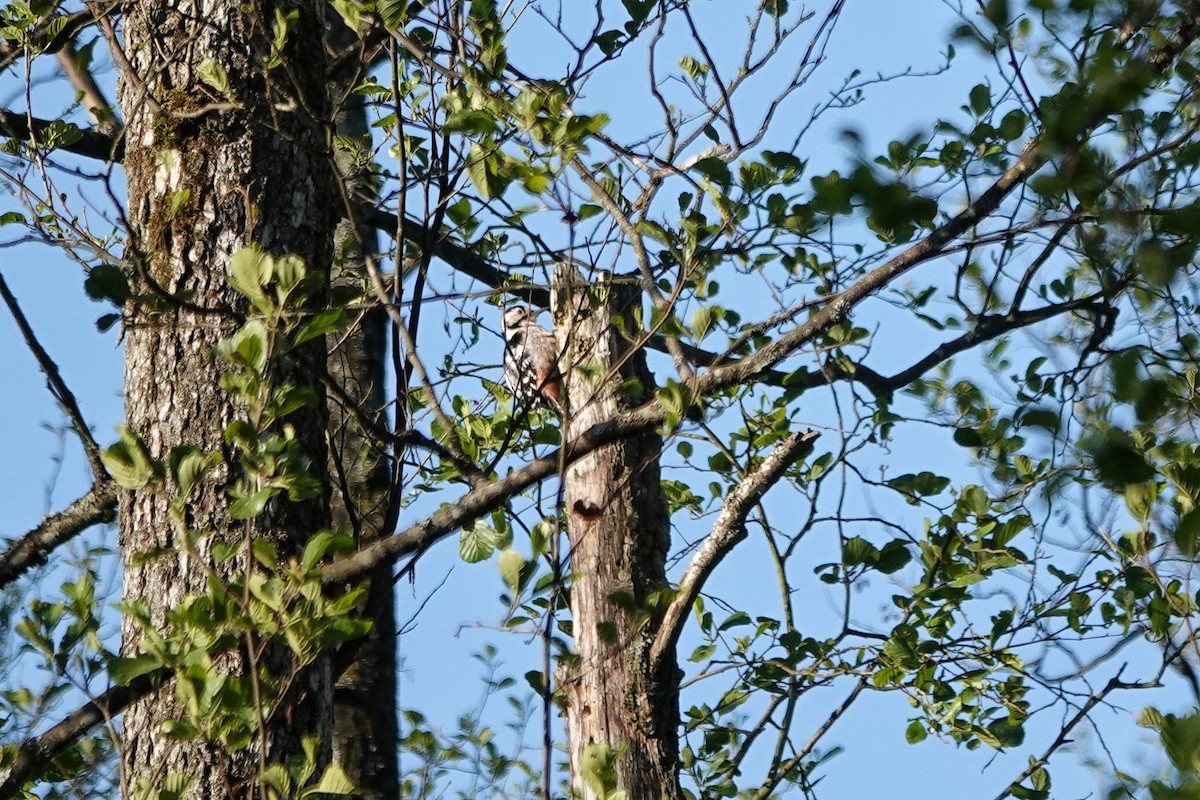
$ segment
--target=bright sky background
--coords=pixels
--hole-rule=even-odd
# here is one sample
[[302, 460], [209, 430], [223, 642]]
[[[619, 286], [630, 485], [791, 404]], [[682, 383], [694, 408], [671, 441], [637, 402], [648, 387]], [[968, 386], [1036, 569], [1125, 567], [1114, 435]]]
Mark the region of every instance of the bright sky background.
[[[398, 620], [406, 622], [431, 592], [435, 596], [400, 642], [402, 705], [417, 708], [449, 728], [480, 694], [480, 665], [470, 657], [492, 643], [500, 649], [506, 673], [515, 677], [540, 665], [540, 643], [535, 639], [495, 630], [504, 611], [497, 598], [503, 587], [492, 563], [469, 565], [458, 561], [453, 537], [419, 562], [415, 583], [398, 584]], [[904, 745], [903, 730], [910, 711], [902, 695], [894, 693], [863, 698], [825, 740], [825, 746], [843, 745], [847, 752], [828, 764], [820, 791], [827, 798], [887, 797], [902, 800], [946, 797], [993, 798], [1023, 765], [1028, 752], [1040, 752], [1046, 741], [1033, 730], [1020, 754], [968, 753], [932, 738], [917, 746]], [[121, 416], [122, 359], [118, 331], [97, 334], [93, 321], [109, 309], [85, 298], [80, 268], [43, 247], [21, 246], [0, 250], [0, 268], [103, 443], [112, 440]], [[74, 439], [63, 441], [51, 430], [62, 422], [34, 362], [7, 313], [0, 316], [0, 407], [5, 411], [0, 429], [0, 503], [5, 509], [0, 536], [15, 538], [36, 524], [44, 513], [64, 507], [89, 487], [89, 475]], [[954, 17], [939, 0], [850, 0], [829, 48], [829, 60], [813, 83], [794, 98], [790, 107], [800, 117], [824, 98], [823, 90], [857, 67], [865, 73], [932, 70], [940, 65]], [[838, 133], [843, 126], [853, 127], [866, 138], [868, 151], [954, 112], [990, 65], [963, 47], [948, 74], [903, 79], [868, 90], [868, 102], [850, 112], [828, 117], [806, 140], [812, 148], [810, 174], [843, 165], [853, 154]], [[1187, 695], [1172, 689], [1137, 695], [1124, 712], [1098, 711], [1097, 718], [1125, 732], [1109, 741], [1131, 752], [1148, 734], [1132, 727], [1132, 718], [1144, 704], [1175, 711]], [[923, 440], [919, 430], [902, 430], [892, 450], [897, 461], [937, 458], [942, 466], [955, 463], [964, 481], [976, 477], [961, 449]], [[720, 594], [754, 585], [763, 566], [754, 538], [721, 568], [712, 587]], [[581, 111], [606, 111], [613, 116], [612, 131], [619, 135], [631, 100], [628, 85], [589, 83]], [[1081, 798], [1096, 788], [1096, 774], [1062, 754], [1054, 761], [1055, 797]], [[801, 708], [810, 728], [842, 694], [814, 694]], [[798, 605], [819, 615], [833, 607], [831, 598], [813, 594]], [[499, 363], [500, 345], [495, 340], [471, 356], [481, 361], [488, 352]], [[896, 354], [924, 351], [924, 343], [895, 341]], [[771, 509], [787, 514], [786, 491], [770, 496]], [[512, 42], [513, 62], [529, 66], [519, 39]], [[700, 4], [709, 18], [721, 14], [721, 0]], [[401, 520], [412, 521], [428, 507], [418, 503]], [[791, 136], [785, 114], [775, 121], [785, 139]], [[837, 559], [835, 552], [813, 554], [813, 563]], [[63, 183], [59, 190], [74, 193], [87, 182]], [[1086, 735], [1081, 736], [1080, 757], [1091, 757]], [[878, 577], [869, 592], [889, 593]], [[498, 726], [509, 720], [501, 714], [488, 719]], [[54, 590], [52, 579], [39, 588], [46, 595]], [[495, 310], [484, 310], [484, 318], [495, 324]], [[642, 70], [645, 63], [634, 58], [629, 69]], [[921, 514], [903, 509], [916, 525]], [[693, 538], [704, 530], [693, 525], [687, 532]], [[491, 709], [505, 708], [493, 699]]]

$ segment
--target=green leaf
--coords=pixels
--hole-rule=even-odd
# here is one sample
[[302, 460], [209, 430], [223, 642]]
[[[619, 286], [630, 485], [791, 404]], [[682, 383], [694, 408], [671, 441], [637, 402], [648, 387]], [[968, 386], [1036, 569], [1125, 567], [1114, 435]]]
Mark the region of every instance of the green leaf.
[[316, 405], [316, 395], [310, 386], [285, 385], [278, 390], [272, 395], [272, 412], [276, 418], [282, 418], [301, 408], [312, 407]]
[[1172, 534], [1173, 539], [1180, 552], [1192, 560], [1200, 551], [1200, 508], [1195, 508], [1185, 514], [1181, 515]]
[[690, 325], [692, 336], [696, 342], [700, 342], [707, 336], [716, 320], [720, 317], [721, 309], [710, 304], [705, 304], [697, 307], [691, 318]]
[[579, 223], [602, 213], [602, 209], [599, 205], [588, 203], [582, 203], [576, 210], [576, 218]]
[[500, 195], [508, 185], [508, 181], [499, 174], [501, 159], [499, 152], [494, 145], [484, 146], [473, 142], [469, 151], [467, 166], [468, 177], [483, 199], [491, 199]]
[[916, 505], [919, 497], [935, 496], [943, 492], [950, 484], [950, 479], [925, 471], [918, 474], [906, 474], [887, 481], [887, 485], [907, 495], [909, 504]]
[[275, 260], [273, 271], [273, 277], [277, 296], [281, 304], [285, 302], [290, 295], [301, 283], [307, 275], [307, 271], [304, 260], [298, 256], [291, 253]]
[[183, 496], [189, 494], [194, 486], [201, 480], [209, 467], [219, 463], [220, 455], [214, 453], [211, 457], [204, 454], [199, 448], [192, 445], [181, 445], [171, 449], [168, 455], [167, 462], [168, 471]]
[[962, 504], [969, 512], [977, 516], [986, 514], [990, 508], [990, 499], [986, 491], [983, 487], [976, 485], [969, 485], [963, 488], [961, 495]]
[[521, 571], [526, 562], [522, 555], [511, 547], [502, 551], [498, 557], [497, 566], [501, 576], [509, 589], [514, 595], [519, 591]]
[[1059, 431], [1061, 424], [1061, 419], [1059, 413], [1053, 409], [1033, 408], [1024, 412], [1021, 416], [1021, 426], [1033, 426], [1041, 428], [1053, 435]]
[[875, 562], [875, 569], [884, 574], [893, 574], [908, 564], [913, 557], [906, 540], [896, 539], [887, 543], [879, 552]]
[[232, 519], [251, 519], [263, 513], [269, 500], [276, 494], [277, 490], [270, 488], [263, 488], [248, 496], [239, 497], [230, 504], [229, 513]]
[[227, 96], [229, 92], [229, 83], [228, 74], [224, 66], [212, 60], [205, 60], [197, 70], [197, 76], [202, 82], [210, 87], [223, 97]]
[[490, 557], [494, 551], [497, 539], [497, 532], [482, 520], [476, 520], [472, 525], [463, 528], [460, 534], [459, 552], [462, 559], [468, 563], [477, 563]]
[[708, 73], [709, 69], [708, 65], [690, 56], [683, 56], [679, 62], [680, 66], [686, 74], [694, 80], [696, 80]]
[[151, 458], [143, 442], [130, 428], [122, 425], [119, 429], [119, 440], [101, 453], [101, 460], [113, 479], [123, 488], [136, 491], [143, 488], [156, 478], [160, 468]]
[[260, 774], [260, 780], [263, 785], [273, 790], [280, 797], [288, 797], [291, 792], [292, 781], [287, 772], [286, 768], [281, 764], [273, 764]]
[[400, 31], [408, 21], [407, 11], [411, 0], [379, 0], [378, 5], [379, 13], [389, 31]]
[[580, 770], [585, 782], [595, 795], [601, 798], [607, 798], [617, 788], [618, 778], [616, 769], [620, 752], [606, 744], [590, 743], [584, 746], [580, 762]]
[[991, 101], [990, 88], [984, 84], [979, 84], [972, 88], [969, 94], [969, 99], [971, 110], [978, 116], [983, 116], [991, 107]]
[[128, 280], [123, 270], [118, 266], [111, 264], [100, 264], [90, 270], [84, 282], [84, 289], [89, 298], [96, 300], [107, 300], [119, 305], [124, 304], [131, 296]]
[[884, 645], [883, 654], [894, 661], [896, 665], [908, 668], [915, 668], [920, 662], [920, 655], [918, 651], [918, 633], [911, 625], [901, 624], [894, 628], [891, 636]]
[[42, 129], [40, 143], [47, 151], [57, 148], [74, 144], [82, 138], [84, 132], [77, 125], [60, 120], [54, 120], [49, 125]]
[[107, 671], [111, 680], [118, 685], [125, 686], [138, 677], [151, 673], [163, 666], [161, 659], [155, 656], [142, 654], [135, 657], [114, 657], [108, 660]]
[[256, 246], [250, 246], [241, 249], [232, 256], [228, 268], [230, 285], [253, 302], [256, 306], [263, 307], [267, 301], [265, 290], [273, 275], [274, 259]]
[[1158, 495], [1158, 485], [1154, 482], [1149, 481], [1127, 485], [1124, 490], [1124, 497], [1127, 509], [1137, 522], [1144, 522], [1148, 521], [1153, 511]]
[[268, 359], [270, 334], [262, 321], [253, 318], [234, 334], [221, 342], [217, 348], [218, 355], [231, 364], [245, 367], [260, 375], [264, 372]]
[[274, 542], [267, 538], [260, 536], [255, 536], [251, 541], [251, 551], [256, 562], [269, 570], [274, 570], [278, 568], [278, 550]]
[[992, 721], [987, 727], [988, 731], [995, 739], [997, 749], [1018, 747], [1023, 743], [1025, 733], [1022, 721], [1005, 717]]
[[478, 109], [462, 109], [448, 115], [442, 125], [442, 130], [449, 132], [465, 133], [483, 135], [499, 132], [499, 123], [495, 115], [486, 111]]
[[874, 563], [878, 555], [878, 551], [873, 544], [863, 538], [855, 536], [847, 539], [843, 546], [843, 564], [848, 567], [858, 566], [865, 564], [869, 565]]
[[984, 15], [988, 20], [997, 30], [1006, 31], [1010, 20], [1010, 13], [1008, 0], [987, 0], [983, 7], [983, 11]]
[[1023, 136], [1028, 125], [1029, 119], [1027, 115], [1022, 111], [1018, 109], [1014, 109], [1006, 114], [1002, 120], [999, 129], [1000, 136], [1008, 141], [1013, 141]]
[[1107, 428], [1087, 435], [1080, 441], [1080, 448], [1092, 456], [1094, 467], [1101, 481], [1110, 486], [1119, 490], [1131, 484], [1140, 483], [1153, 477], [1154, 471], [1145, 456], [1135, 444], [1133, 439], [1127, 432], [1114, 428]]
[[544, 673], [536, 670], [527, 671], [524, 675], [526, 681], [533, 691], [540, 696], [545, 696], [547, 686]]
[[191, 196], [191, 190], [187, 188], [171, 193], [171, 199], [168, 214], [168, 219], [174, 219], [185, 205]]
[[699, 160], [693, 165], [693, 169], [710, 180], [722, 187], [729, 187], [732, 182], [732, 175], [728, 165], [724, 160], [714, 157], [710, 157]]
[[471, 0], [468, 22], [479, 41], [479, 45], [475, 53], [475, 64], [493, 75], [498, 75], [507, 64], [507, 55], [504, 42], [505, 29], [500, 20], [496, 0]]
[[276, 7], [272, 27], [272, 41], [271, 52], [265, 62], [268, 69], [273, 69], [283, 64], [283, 54], [291, 35], [299, 20], [299, 10], [284, 11], [282, 8]]
[[303, 797], [308, 797], [315, 794], [341, 796], [348, 796], [356, 793], [356, 787], [342, 768], [336, 764], [330, 764], [325, 769], [318, 783], [303, 792]]
[[953, 441], [960, 446], [976, 448], [983, 446], [985, 444], [985, 440], [981, 434], [974, 428], [964, 427], [956, 428], [953, 437]]
[[593, 41], [600, 50], [606, 56], [612, 56], [627, 39], [626, 35], [619, 30], [613, 29], [601, 33], [594, 37]]
[[298, 327], [292, 338], [292, 343], [297, 346], [315, 338], [342, 330], [347, 324], [350, 318], [345, 309], [332, 308], [319, 311], [307, 322]]
[[622, 0], [622, 3], [632, 19], [630, 25], [635, 27], [643, 23], [648, 17], [650, 12], [659, 0]]
[[919, 719], [915, 719], [910, 722], [906, 728], [905, 733], [905, 738], [908, 744], [916, 744], [926, 739], [928, 735], [927, 729], [923, 721]]
[[194, 781], [194, 776], [179, 772], [173, 772], [168, 774], [163, 781], [158, 794], [158, 800], [178, 800], [186, 796]]
[[357, 0], [330, 0], [334, 9], [341, 17], [348, 29], [352, 31], [359, 31], [362, 19], [362, 4]]
[[1125, 570], [1125, 584], [1137, 599], [1143, 599], [1155, 593], [1158, 589], [1158, 585], [1154, 578], [1148, 570], [1138, 566], [1131, 566]]
[[718, 628], [719, 631], [724, 631], [736, 627], [744, 626], [750, 624], [751, 620], [748, 614], [742, 611], [736, 611], [724, 620]]
[[234, 419], [226, 427], [224, 435], [226, 443], [235, 445], [244, 450], [250, 450], [256, 447], [259, 437], [259, 432], [245, 419]]
[[310, 570], [328, 554], [333, 553], [342, 554], [354, 551], [354, 538], [342, 532], [324, 530], [312, 536], [305, 546], [301, 561], [301, 567], [306, 572]]
[[1011, 629], [1011, 625], [1015, 615], [1015, 610], [1011, 609], [1005, 609], [1000, 611], [995, 615], [991, 617], [992, 626], [989, 638], [989, 644], [994, 646], [998, 639]]

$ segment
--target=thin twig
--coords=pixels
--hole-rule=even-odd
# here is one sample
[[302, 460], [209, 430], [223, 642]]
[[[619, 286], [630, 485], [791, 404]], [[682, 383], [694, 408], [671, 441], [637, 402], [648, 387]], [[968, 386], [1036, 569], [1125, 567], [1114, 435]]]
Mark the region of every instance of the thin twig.
[[99, 448], [79, 408], [76, 398], [61, 377], [58, 367], [41, 345], [2, 274], [0, 274], [0, 295], [13, 317], [26, 344], [37, 361], [41, 370], [45, 375], [52, 393], [61, 404], [81, 441], [94, 478], [98, 483], [108, 479], [108, 474], [100, 458]]

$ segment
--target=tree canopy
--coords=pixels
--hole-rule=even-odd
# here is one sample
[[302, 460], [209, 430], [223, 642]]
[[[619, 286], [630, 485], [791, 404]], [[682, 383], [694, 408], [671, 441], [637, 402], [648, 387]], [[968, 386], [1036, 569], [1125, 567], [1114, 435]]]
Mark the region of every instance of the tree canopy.
[[[804, 6], [785, 0], [566, 2], [299, 0], [12, 3], [3, 9], [5, 244], [76, 265], [70, 276], [98, 306], [60, 312], [96, 317], [98, 342], [120, 338], [125, 364], [122, 423], [110, 434], [74, 393], [89, 377], [58, 368], [66, 343], [23, 310], [56, 302], [62, 288], [47, 279], [18, 298], [9, 285], [35, 262], [0, 261], [0, 297], [51, 391], [46, 403], [91, 476], [78, 497], [12, 537], [0, 557], [1, 623], [14, 639], [0, 701], [0, 796], [257, 797], [490, 795], [607, 798], [817, 796], [841, 763], [872, 764], [879, 741], [1000, 753], [988, 777], [994, 797], [1048, 798], [1071, 743], [1093, 736], [1125, 794], [1194, 798], [1197, 586], [1192, 572], [1200, 546], [1196, 255], [1200, 236], [1200, 2], [1144, 0], [993, 0], [941, 6], [933, 46], [892, 65], [870, 51], [897, 38], [846, 0]], [[498, 629], [483, 655], [485, 698], [505, 697], [506, 711], [473, 712], [396, 690], [396, 613], [413, 624], [431, 616]], [[501, 309], [524, 303], [555, 333], [568, 404], [563, 410], [519, 401], [502, 379]], [[1112, 710], [1149, 707], [1141, 721], [1159, 732], [1176, 775], [1143, 787], [1110, 739]], [[865, 733], [857, 710], [884, 698], [882, 722]], [[435, 643], [411, 661], [438, 670]], [[393, 582], [416, 587], [397, 603]]]

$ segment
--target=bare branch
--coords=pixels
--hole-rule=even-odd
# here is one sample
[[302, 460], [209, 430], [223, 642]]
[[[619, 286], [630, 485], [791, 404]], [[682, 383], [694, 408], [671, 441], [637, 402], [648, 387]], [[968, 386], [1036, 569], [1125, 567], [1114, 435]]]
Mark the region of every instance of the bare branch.
[[54, 549], [93, 525], [113, 522], [116, 516], [116, 505], [119, 489], [114, 482], [106, 478], [95, 485], [91, 490], [62, 511], [48, 516], [35, 528], [24, 535], [0, 555], [0, 587], [7, 586], [31, 568], [46, 563], [49, 555]]
[[1010, 785], [996, 796], [995, 800], [1000, 800], [1012, 796], [1014, 788], [1047, 764], [1051, 756], [1059, 749], [1070, 742], [1069, 734], [1081, 722], [1088, 719], [1090, 712], [1112, 692], [1117, 689], [1150, 688], [1159, 685], [1157, 680], [1149, 683], [1128, 683], [1120, 680], [1120, 671], [1098, 692], [1087, 699], [1072, 718], [1064, 724], [1056, 737], [1037, 760], [1031, 757], [1028, 767], [1019, 774]]
[[782, 478], [785, 472], [811, 449], [818, 435], [815, 431], [809, 430], [791, 434], [775, 446], [754, 472], [743, 477], [727, 496], [712, 529], [700, 544], [678, 585], [675, 596], [664, 613], [650, 651], [651, 670], [656, 669], [664, 653], [673, 652], [689, 610], [702, 589], [707, 579], [719, 564], [746, 535], [745, 521], [748, 514], [768, 490]]
[[[39, 48], [39, 54], [56, 53], [74, 38], [76, 34], [94, 22], [94, 15], [90, 9], [85, 9], [66, 15], [48, 15], [31, 33], [35, 38], [43, 34], [56, 24], [65, 19], [61, 28], [54, 37]], [[26, 53], [24, 46], [12, 40], [3, 40], [0, 44], [0, 67], [6, 66]]]
[[867, 685], [866, 679], [860, 679], [847, 696], [827, 717], [802, 748], [794, 755], [771, 770], [766, 781], [753, 795], [754, 800], [765, 800], [773, 795], [780, 782], [809, 755], [818, 743], [837, 721], [854, 703]]
[[[427, 404], [446, 433], [446, 442], [439, 443], [453, 454], [453, 462], [461, 466], [472, 464], [459, 445], [455, 431], [456, 427], [443, 408], [427, 371], [417, 353], [417, 348], [410, 331], [396, 306], [391, 301], [377, 266], [372, 259], [367, 259], [366, 264], [369, 281], [378, 301], [392, 320], [395, 330], [401, 335], [407, 363], [416, 374], [426, 395]], [[483, 476], [478, 468], [471, 466], [465, 473], [468, 480], [474, 482]]]
[[830, 364], [831, 379], [814, 375], [814, 382], [824, 382], [841, 377], [848, 378], [862, 384], [875, 395], [887, 394], [907, 386], [933, 367], [973, 347], [1019, 329], [1074, 311], [1090, 311], [1101, 315], [1110, 309], [1101, 295], [1093, 295], [1022, 312], [1012, 312], [1002, 315], [985, 315], [980, 317], [973, 328], [955, 339], [942, 343], [912, 365], [887, 378], [863, 365], [857, 365], [851, 374], [835, 364]]
[[[401, 228], [405, 239], [417, 245], [430, 245], [433, 253], [457, 271], [496, 289], [503, 286], [510, 277], [508, 273], [496, 267], [486, 259], [441, 234], [431, 231], [419, 221], [411, 217], [405, 217]], [[396, 236], [397, 223], [396, 214], [379, 209], [366, 209], [363, 214], [363, 222], [392, 237]], [[550, 307], [549, 290], [538, 287], [512, 288], [507, 291], [541, 308]]]
[[341, 584], [358, 579], [381, 564], [424, 549], [466, 523], [499, 507], [509, 498], [560, 470], [560, 464], [569, 465], [596, 449], [644, 430], [663, 421], [665, 413], [656, 401], [651, 401], [610, 421], [596, 425], [570, 440], [565, 446], [514, 471], [502, 478], [479, 484], [455, 502], [446, 505], [429, 517], [389, 537], [361, 549], [353, 555], [333, 562], [322, 570], [322, 583], [327, 586]]
[[74, 711], [43, 734], [26, 740], [17, 748], [10, 767], [0, 780], [0, 798], [17, 797], [22, 788], [52, 765], [54, 759], [66, 751], [93, 728], [106, 722], [158, 686], [169, 674], [164, 668], [133, 679], [129, 685], [113, 687]]
[[[124, 143], [122, 138], [111, 136], [91, 129], [80, 129], [80, 138], [74, 142], [58, 144], [57, 149], [106, 162], [120, 162], [124, 154]], [[24, 113], [16, 113], [0, 108], [0, 134], [25, 141], [33, 139], [43, 140], [45, 131], [52, 125], [61, 124], [59, 120], [48, 120], [37, 118], [28, 118]]]
[[90, 71], [80, 65], [78, 55], [73, 41], [67, 41], [59, 51], [56, 56], [69, 82], [81, 96], [94, 124], [106, 135], [115, 136], [120, 130], [121, 126], [114, 113], [112, 106], [108, 101]]
[[56, 364], [41, 345], [2, 274], [0, 274], [0, 295], [13, 317], [27, 345], [47, 379], [51, 392], [60, 403], [80, 439], [93, 475], [98, 484], [108, 479], [108, 473], [101, 460], [98, 445], [92, 435], [89, 427], [83, 417], [75, 397], [63, 379]]
[[[574, 157], [570, 164], [582, 181], [591, 190], [593, 199], [606, 210], [628, 238], [634, 252], [644, 289], [657, 309], [662, 312], [664, 320], [668, 317], [675, 302], [677, 293], [668, 298], [664, 297], [657, 287], [642, 235], [632, 220], [624, 212], [614, 198], [600, 183], [580, 158]], [[663, 336], [667, 352], [672, 356], [679, 376], [686, 383], [690, 383], [694, 376], [693, 372], [682, 350], [677, 336]]]

